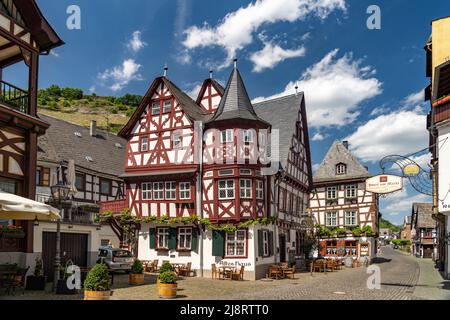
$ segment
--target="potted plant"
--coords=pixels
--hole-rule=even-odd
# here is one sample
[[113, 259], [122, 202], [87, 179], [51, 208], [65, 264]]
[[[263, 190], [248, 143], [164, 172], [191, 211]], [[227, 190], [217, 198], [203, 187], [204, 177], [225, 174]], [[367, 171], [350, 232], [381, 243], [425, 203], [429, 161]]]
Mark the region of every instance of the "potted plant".
[[[160, 274], [166, 272], [173, 272], [174, 270], [173, 265], [167, 262], [165, 263], [163, 263], [159, 270], [159, 272]], [[159, 276], [157, 279], [157, 284], [161, 283], [159, 281]]]
[[139, 259], [136, 259], [133, 264], [131, 268], [131, 271], [129, 275], [129, 281], [130, 285], [140, 285], [144, 284], [144, 267], [142, 263]]
[[158, 278], [159, 282], [158, 287], [159, 297], [165, 299], [173, 299], [177, 297], [177, 276], [175, 272], [171, 271], [161, 272]]
[[106, 264], [96, 264], [88, 274], [84, 283], [84, 300], [109, 300], [111, 293], [110, 277], [109, 276], [108, 268]]
[[45, 290], [47, 279], [43, 272], [43, 262], [40, 256], [37, 256], [35, 260], [35, 267], [33, 275], [28, 276], [26, 280], [26, 290], [41, 291]]

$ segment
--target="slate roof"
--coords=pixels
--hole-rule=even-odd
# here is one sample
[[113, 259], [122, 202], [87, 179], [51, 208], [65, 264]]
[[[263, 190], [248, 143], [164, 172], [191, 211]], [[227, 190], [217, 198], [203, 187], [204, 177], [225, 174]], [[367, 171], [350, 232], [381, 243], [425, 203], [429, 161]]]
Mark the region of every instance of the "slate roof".
[[433, 212], [433, 207], [432, 203], [413, 203], [412, 216], [413, 223], [415, 227], [419, 229], [421, 228], [432, 229], [436, 227], [436, 221], [432, 218]]
[[[321, 163], [316, 172], [313, 179], [314, 183], [323, 182], [367, 178], [372, 177], [368, 171], [356, 158], [349, 150], [342, 141], [338, 141], [336, 140]], [[347, 170], [346, 174], [340, 175], [336, 175], [336, 166], [341, 163], [347, 165]]]
[[235, 67], [232, 72], [220, 103], [217, 110], [211, 119], [206, 122], [209, 123], [227, 120], [240, 119], [245, 120], [256, 121], [268, 126], [271, 124], [258, 117], [251, 102], [238, 68]]
[[[74, 159], [76, 166], [97, 172], [118, 177], [123, 171], [125, 160], [125, 154], [127, 141], [115, 135], [97, 129], [97, 136], [93, 137], [90, 136], [90, 129], [61, 120], [41, 114], [38, 116], [44, 121], [51, 124], [45, 135], [38, 138], [38, 160], [57, 163]], [[90, 156], [93, 160], [93, 162], [86, 160], [86, 156]], [[79, 132], [82, 137], [76, 137], [75, 132]], [[120, 144], [121, 148], [117, 147], [116, 143]]]
[[272, 130], [277, 129], [279, 130], [279, 151], [280, 161], [283, 167], [285, 167], [292, 144], [292, 139], [296, 131], [296, 125], [298, 112], [300, 111], [304, 97], [304, 93], [298, 93], [300, 94], [286, 96], [254, 104], [254, 109], [259, 117], [260, 117], [272, 125]]

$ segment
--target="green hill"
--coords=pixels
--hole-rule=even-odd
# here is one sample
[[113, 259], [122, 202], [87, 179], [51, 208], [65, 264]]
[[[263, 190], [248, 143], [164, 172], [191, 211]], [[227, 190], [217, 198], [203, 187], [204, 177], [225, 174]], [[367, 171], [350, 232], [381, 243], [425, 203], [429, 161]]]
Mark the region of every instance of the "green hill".
[[383, 218], [381, 218], [379, 222], [379, 228], [386, 229], [390, 229], [394, 232], [398, 232], [402, 229], [400, 227], [393, 224], [389, 221]]
[[61, 88], [55, 84], [46, 89], [39, 90], [38, 99], [38, 105], [40, 113], [80, 125], [88, 127], [91, 120], [96, 120], [99, 128], [112, 133], [117, 133], [128, 120], [139, 104], [143, 96], [131, 94], [126, 94], [121, 97], [116, 97], [110, 96], [104, 97], [93, 94], [85, 94], [81, 89], [71, 88]]

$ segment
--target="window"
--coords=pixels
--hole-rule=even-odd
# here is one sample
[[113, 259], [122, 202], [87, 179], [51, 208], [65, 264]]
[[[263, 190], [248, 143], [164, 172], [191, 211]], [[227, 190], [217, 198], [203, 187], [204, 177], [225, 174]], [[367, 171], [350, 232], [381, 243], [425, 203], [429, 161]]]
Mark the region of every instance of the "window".
[[221, 143], [232, 143], [233, 141], [233, 131], [232, 129], [228, 129], [221, 132]]
[[357, 224], [357, 215], [356, 211], [348, 211], [350, 212], [345, 212], [345, 225], [348, 226], [356, 226]]
[[226, 236], [226, 256], [229, 257], [245, 257], [246, 255], [246, 238], [247, 234], [246, 230], [238, 230], [234, 233], [230, 233], [232, 234], [227, 233]]
[[337, 246], [337, 241], [327, 241], [326, 244], [326, 249], [327, 255], [337, 255], [338, 251]]
[[[101, 243], [100, 245], [101, 247], [105, 247], [109, 246], [109, 239], [101, 239]], [[101, 250], [106, 252], [106, 255], [103, 256], [106, 257], [107, 255], [107, 251], [105, 250]], [[102, 256], [101, 254], [100, 256]]]
[[286, 210], [286, 191], [282, 188], [280, 188], [279, 193], [279, 209], [280, 211], [285, 212]]
[[263, 245], [264, 257], [268, 257], [270, 255], [269, 250], [269, 232], [267, 230], [263, 230], [262, 232], [263, 236]]
[[50, 186], [50, 170], [51, 169], [38, 166], [36, 172], [36, 185], [39, 186]]
[[142, 183], [142, 200], [151, 200], [152, 198], [152, 183]]
[[333, 227], [338, 225], [337, 222], [337, 212], [329, 212], [327, 213], [326, 214], [326, 226]]
[[346, 241], [345, 243], [345, 247], [346, 255], [352, 256], [356, 256], [357, 254], [357, 242], [353, 241]]
[[347, 166], [344, 164], [338, 164], [336, 167], [336, 174], [339, 175], [345, 175], [346, 173]]
[[264, 196], [264, 194], [263, 181], [257, 180], [256, 183], [256, 198], [262, 200]]
[[252, 181], [249, 179], [241, 179], [240, 182], [240, 197], [243, 198], [252, 198]]
[[347, 185], [346, 188], [346, 192], [345, 194], [346, 198], [352, 199], [357, 198], [357, 185]]
[[234, 174], [234, 170], [232, 169], [229, 169], [225, 170], [220, 170], [219, 172], [219, 176], [229, 176]]
[[253, 172], [249, 169], [240, 169], [240, 175], [251, 175], [252, 173]]
[[161, 106], [160, 107], [160, 102], [154, 102], [152, 105], [152, 113], [150, 114], [154, 115], [158, 115], [160, 114], [160, 110]]
[[112, 181], [106, 180], [101, 179], [100, 184], [100, 193], [104, 195], [110, 195], [112, 191], [111, 188], [111, 182]]
[[245, 144], [246, 143], [252, 143], [254, 140], [254, 133], [253, 135], [254, 131], [252, 130], [244, 130], [244, 134], [243, 135]]
[[326, 194], [326, 198], [332, 200], [337, 199], [337, 187], [327, 187]]
[[165, 196], [166, 200], [176, 200], [176, 183], [174, 182], [166, 182], [165, 185]]
[[235, 198], [235, 191], [234, 180], [219, 180], [218, 185], [219, 193], [219, 197], [218, 197], [220, 200], [233, 199]]
[[164, 200], [164, 183], [162, 182], [155, 182], [157, 183], [153, 183], [153, 196], [154, 200]]
[[186, 200], [191, 199], [190, 190], [190, 182], [180, 182], [179, 187], [179, 196], [180, 200]]
[[178, 249], [183, 250], [191, 250], [192, 238], [192, 228], [179, 228], [178, 239]]
[[172, 101], [171, 99], [169, 100], [165, 100], [163, 103], [163, 113], [170, 113], [172, 109]]
[[159, 249], [168, 249], [169, 235], [169, 228], [157, 228], [158, 250]]
[[173, 149], [177, 149], [181, 148], [182, 145], [181, 136], [180, 132], [174, 132], [172, 136], [173, 148]]
[[148, 150], [148, 138], [144, 137], [141, 140], [141, 146], [140, 144], [141, 150], [141, 152], [147, 152]]
[[84, 174], [76, 173], [76, 177], [75, 186], [78, 191], [84, 191], [85, 189], [85, 176]]

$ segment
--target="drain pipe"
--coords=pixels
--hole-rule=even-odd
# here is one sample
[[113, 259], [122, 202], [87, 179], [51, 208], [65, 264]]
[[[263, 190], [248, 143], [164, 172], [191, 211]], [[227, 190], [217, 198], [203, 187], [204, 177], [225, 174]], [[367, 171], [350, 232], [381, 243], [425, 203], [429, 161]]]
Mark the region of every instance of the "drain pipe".
[[[196, 128], [195, 132], [194, 137], [197, 141], [193, 142], [197, 144], [197, 156], [199, 168], [198, 172], [196, 190], [196, 207], [197, 215], [199, 215], [201, 220], [203, 218], [202, 201], [202, 187], [203, 165], [203, 122], [196, 122]], [[203, 229], [200, 225], [200, 239], [199, 243], [200, 265], [200, 274], [203, 279], [204, 276], [204, 248], [203, 244], [204, 240], [204, 234]]]

